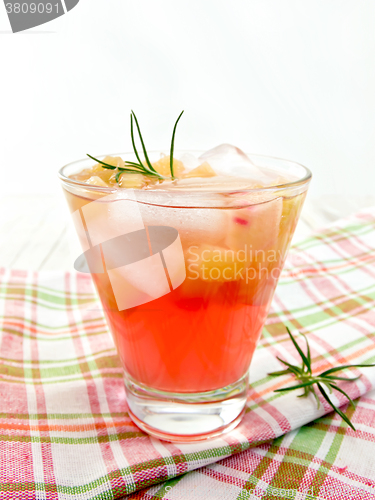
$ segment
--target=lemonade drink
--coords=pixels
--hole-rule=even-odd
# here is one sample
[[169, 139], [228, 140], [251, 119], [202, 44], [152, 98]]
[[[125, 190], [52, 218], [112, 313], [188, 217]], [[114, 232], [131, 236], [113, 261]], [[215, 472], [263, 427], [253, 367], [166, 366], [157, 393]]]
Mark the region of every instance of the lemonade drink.
[[[179, 233], [184, 254], [186, 277], [181, 285], [155, 300], [120, 311], [107, 272], [91, 273], [101, 300], [108, 324], [128, 380], [141, 391], [154, 390], [180, 401], [183, 395], [210, 394], [225, 387], [235, 387], [238, 382], [245, 379], [257, 343], [266, 319], [274, 292], [299, 215], [305, 197], [308, 181], [299, 182], [287, 172], [279, 181], [277, 186], [259, 187], [254, 182], [251, 189], [244, 189], [244, 181], [227, 177], [221, 178], [207, 162], [202, 162], [197, 168], [187, 171], [182, 162], [175, 162], [179, 180], [164, 186], [153, 184], [142, 176], [124, 174], [117, 187], [113, 181], [113, 173], [96, 165], [75, 173], [64, 184], [64, 190], [70, 209], [74, 212], [102, 196], [111, 189], [132, 188], [141, 193], [139, 207], [146, 228], [162, 225], [174, 227]], [[147, 292], [148, 279], [136, 286], [134, 282], [123, 280], [123, 287], [128, 287], [129, 293]], [[168, 163], [167, 159], [152, 163], [161, 172]], [[118, 164], [122, 159], [107, 157], [106, 161]], [[151, 422], [151, 428], [143, 427], [151, 433], [156, 426]], [[168, 436], [168, 431], [163, 427], [161, 437]], [[145, 420], [138, 416], [137, 425]], [[201, 435], [198, 425], [196, 435]]]

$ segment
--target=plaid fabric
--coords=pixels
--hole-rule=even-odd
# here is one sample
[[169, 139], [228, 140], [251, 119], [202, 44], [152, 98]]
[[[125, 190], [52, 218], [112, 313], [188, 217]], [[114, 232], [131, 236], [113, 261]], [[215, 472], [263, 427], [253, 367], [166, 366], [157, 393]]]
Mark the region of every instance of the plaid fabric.
[[356, 409], [349, 412], [356, 422], [357, 432], [348, 431], [340, 419], [332, 416], [321, 418], [272, 441], [232, 456], [219, 462], [126, 497], [129, 500], [149, 500], [163, 498], [173, 500], [213, 500], [220, 499], [231, 500], [264, 499], [268, 500], [287, 499], [367, 500], [375, 498], [375, 465], [374, 460], [375, 442], [375, 391], [371, 391], [356, 401]]
[[[171, 444], [148, 437], [137, 428], [128, 417], [120, 365], [88, 276], [76, 274], [42, 274], [3, 270], [0, 274], [0, 316], [2, 324], [0, 362], [0, 499], [115, 499], [143, 488], [150, 488], [128, 496], [133, 499], [166, 498], [170, 499], [323, 498], [332, 499], [375, 498], [375, 468], [373, 459], [375, 428], [375, 368], [351, 369], [353, 374], [363, 373], [361, 379], [354, 383], [342, 383], [342, 387], [354, 398], [359, 398], [354, 409], [346, 410], [358, 430], [356, 434], [337, 417], [322, 417], [332, 409], [322, 398], [319, 411], [314, 400], [297, 398], [295, 393], [281, 394], [272, 391], [293, 381], [289, 376], [273, 378], [266, 374], [281, 367], [276, 355], [292, 362], [300, 362], [286, 334], [284, 325], [307, 334], [312, 351], [314, 370], [322, 370], [338, 364], [375, 362], [375, 313], [373, 309], [375, 297], [375, 210], [367, 210], [304, 241], [292, 249], [250, 371], [251, 384], [247, 412], [240, 426], [222, 438], [197, 444]], [[338, 406], [345, 404], [345, 398], [335, 393], [332, 398]], [[161, 485], [149, 486], [169, 480]]]

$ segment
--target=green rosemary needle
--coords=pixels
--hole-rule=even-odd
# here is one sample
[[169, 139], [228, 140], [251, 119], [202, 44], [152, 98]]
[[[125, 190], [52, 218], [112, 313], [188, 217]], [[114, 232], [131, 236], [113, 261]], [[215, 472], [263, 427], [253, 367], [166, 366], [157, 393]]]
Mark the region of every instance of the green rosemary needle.
[[[126, 161], [124, 162], [127, 167], [118, 167], [111, 165], [96, 158], [91, 155], [87, 154], [87, 156], [103, 166], [103, 168], [114, 170], [118, 170], [115, 176], [116, 183], [118, 183], [123, 172], [135, 174], [140, 174], [164, 180], [168, 178], [157, 172], [150, 162], [137, 118], [133, 110], [130, 114], [131, 121], [130, 125], [133, 150], [138, 162]], [[176, 121], [173, 130], [170, 152], [170, 164], [171, 180], [175, 179], [173, 167], [173, 157], [175, 136], [177, 125], [184, 111], [182, 111]], [[134, 132], [134, 121], [136, 126], [145, 159], [145, 162], [142, 162], [135, 143]]]
[[358, 367], [366, 367], [375, 366], [374, 364], [366, 364], [344, 365], [329, 369], [317, 375], [313, 375], [311, 365], [311, 358], [310, 347], [306, 336], [302, 334], [305, 339], [306, 345], [306, 355], [302, 350], [291, 333], [288, 327], [286, 327], [288, 334], [300, 356], [302, 361], [302, 366], [293, 365], [287, 362], [278, 357], [276, 358], [287, 367], [286, 369], [269, 373], [270, 376], [281, 376], [289, 374], [293, 374], [299, 383], [293, 386], [277, 389], [273, 392], [284, 392], [296, 390], [301, 388], [305, 391], [297, 397], [306, 397], [311, 393], [315, 398], [319, 409], [320, 402], [313, 386], [316, 384], [323, 397], [336, 413], [355, 431], [356, 429], [347, 416], [338, 408], [334, 404], [330, 399], [323, 386], [327, 387], [330, 393], [335, 390], [343, 394], [348, 400], [353, 407], [354, 403], [348, 394], [336, 384], [336, 381], [347, 381], [352, 382], [359, 379], [360, 376], [350, 378], [337, 376], [332, 374], [347, 368]]
[[178, 117], [175, 123], [173, 130], [171, 143], [170, 154], [170, 166], [171, 178], [174, 179], [173, 160], [174, 148], [174, 144], [175, 136], [177, 125], [184, 111], [182, 111]]
[[145, 158], [146, 163], [148, 167], [148, 170], [152, 172], [157, 173], [156, 171], [149, 160], [143, 139], [141, 133], [137, 118], [135, 114], [132, 110], [131, 113], [131, 134], [133, 149], [140, 165], [143, 165], [141, 161], [138, 153], [136, 147], [134, 138], [133, 125], [133, 116], [135, 121], [138, 133], [141, 143]]

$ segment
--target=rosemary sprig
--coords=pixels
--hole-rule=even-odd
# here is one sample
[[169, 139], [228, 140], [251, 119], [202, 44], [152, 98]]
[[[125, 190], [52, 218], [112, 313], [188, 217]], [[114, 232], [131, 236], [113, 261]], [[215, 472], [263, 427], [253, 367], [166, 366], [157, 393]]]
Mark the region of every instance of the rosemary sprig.
[[[103, 166], [103, 168], [114, 170], [118, 170], [115, 176], [116, 183], [119, 183], [120, 177], [124, 172], [129, 173], [145, 175], [163, 180], [168, 178], [157, 172], [150, 162], [141, 132], [139, 124], [135, 113], [131, 110], [131, 137], [133, 149], [138, 162], [126, 161], [124, 162], [127, 167], [116, 167], [100, 160], [88, 154], [87, 156]], [[170, 152], [170, 164], [171, 180], [175, 179], [173, 167], [173, 157], [175, 136], [177, 125], [184, 111], [182, 111], [176, 121], [173, 130]], [[133, 120], [134, 120], [142, 147], [146, 165], [141, 160], [135, 143], [134, 132], [134, 127]]]
[[[88, 157], [101, 164], [104, 168], [114, 170], [118, 169], [120, 174], [125, 171], [127, 172], [136, 173], [144, 173], [143, 169], [139, 167], [139, 165], [135, 163], [131, 162], [124, 162], [127, 164], [131, 164], [129, 165], [133, 168], [128, 168], [118, 167], [108, 164], [88, 154], [87, 155]], [[157, 175], [155, 174], [151, 173], [148, 175]], [[158, 174], [159, 177], [161, 175], [159, 174]]]
[[352, 382], [359, 379], [360, 376], [351, 378], [332, 375], [337, 372], [352, 367], [366, 367], [375, 366], [374, 364], [367, 364], [345, 365], [331, 368], [317, 375], [313, 375], [311, 365], [311, 358], [310, 347], [307, 338], [302, 334], [305, 339], [307, 349], [306, 355], [300, 347], [291, 333], [288, 327], [286, 328], [290, 338], [298, 352], [302, 360], [302, 366], [293, 365], [287, 362], [278, 357], [276, 358], [287, 367], [286, 369], [269, 373], [270, 376], [281, 376], [289, 374], [293, 374], [299, 383], [293, 386], [277, 389], [273, 392], [284, 392], [296, 390], [301, 388], [305, 391], [297, 397], [306, 397], [311, 393], [315, 398], [318, 408], [320, 407], [320, 402], [313, 386], [316, 384], [323, 397], [337, 414], [354, 430], [356, 430], [348, 417], [338, 408], [333, 404], [323, 386], [327, 387], [330, 393], [335, 390], [343, 394], [348, 400], [353, 407], [354, 403], [348, 394], [335, 383], [342, 380]]

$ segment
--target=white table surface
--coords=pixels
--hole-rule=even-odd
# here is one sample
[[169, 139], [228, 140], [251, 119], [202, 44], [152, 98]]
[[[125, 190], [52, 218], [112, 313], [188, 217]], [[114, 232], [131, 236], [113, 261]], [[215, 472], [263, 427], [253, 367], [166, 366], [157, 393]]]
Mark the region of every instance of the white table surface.
[[[75, 259], [81, 252], [70, 218], [63, 195], [29, 195], [15, 196], [3, 196], [0, 202], [0, 209], [2, 216], [0, 220], [0, 267], [34, 270], [73, 270], [73, 264]], [[366, 207], [375, 206], [375, 197], [326, 196], [316, 199], [307, 197], [293, 241], [295, 242], [316, 230], [339, 219]]]

